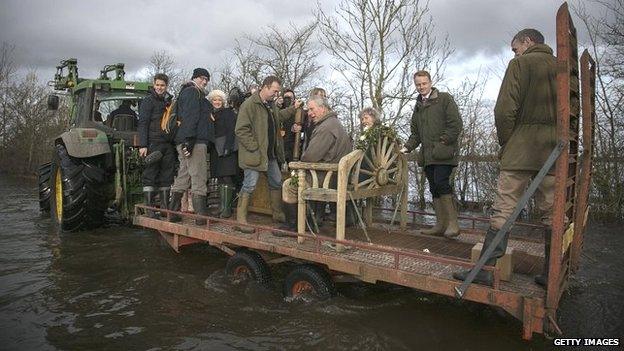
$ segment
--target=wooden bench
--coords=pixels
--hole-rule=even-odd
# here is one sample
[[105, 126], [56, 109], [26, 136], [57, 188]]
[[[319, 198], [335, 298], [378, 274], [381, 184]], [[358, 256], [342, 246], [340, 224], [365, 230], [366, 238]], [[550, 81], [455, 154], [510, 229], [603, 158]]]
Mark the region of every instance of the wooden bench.
[[[347, 202], [358, 199], [373, 198], [385, 195], [400, 195], [400, 222], [401, 228], [405, 228], [407, 215], [407, 164], [405, 156], [400, 152], [399, 145], [387, 137], [381, 137], [365, 151], [357, 149], [342, 158], [338, 164], [297, 162], [289, 162], [290, 169], [297, 170], [298, 180], [298, 233], [302, 235], [305, 231], [306, 209], [306, 201], [336, 202], [336, 240], [345, 240], [345, 216]], [[366, 201], [365, 216], [365, 222], [369, 227], [372, 223], [372, 201]], [[305, 238], [299, 237], [297, 242], [302, 243]], [[305, 184], [307, 175], [310, 184]], [[318, 179], [324, 174], [323, 179]]]

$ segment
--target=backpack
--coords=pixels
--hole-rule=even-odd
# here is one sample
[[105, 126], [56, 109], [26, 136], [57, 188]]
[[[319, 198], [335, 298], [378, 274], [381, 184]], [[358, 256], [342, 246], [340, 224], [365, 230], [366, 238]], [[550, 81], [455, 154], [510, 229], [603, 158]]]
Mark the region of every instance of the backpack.
[[173, 140], [181, 122], [177, 113], [177, 98], [173, 98], [171, 102], [166, 106], [160, 121], [161, 130], [168, 136], [170, 140]]

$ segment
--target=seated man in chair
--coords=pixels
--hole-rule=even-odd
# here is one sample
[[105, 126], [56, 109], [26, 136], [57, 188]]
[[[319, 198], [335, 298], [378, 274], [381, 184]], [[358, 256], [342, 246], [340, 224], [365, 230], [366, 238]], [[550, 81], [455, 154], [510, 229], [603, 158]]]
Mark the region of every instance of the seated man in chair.
[[[308, 114], [314, 124], [314, 129], [309, 141], [308, 147], [305, 150], [301, 158], [301, 162], [320, 163], [333, 163], [338, 164], [341, 158], [352, 151], [352, 144], [351, 139], [338, 119], [337, 115], [330, 107], [326, 98], [318, 96], [314, 96], [308, 102]], [[298, 187], [296, 183], [290, 178], [283, 183], [282, 192], [282, 196], [284, 211], [286, 218], [285, 225], [278, 228], [284, 230], [297, 231], [297, 215]], [[324, 178], [324, 174], [319, 174], [320, 181]], [[279, 231], [274, 233], [278, 235]]]

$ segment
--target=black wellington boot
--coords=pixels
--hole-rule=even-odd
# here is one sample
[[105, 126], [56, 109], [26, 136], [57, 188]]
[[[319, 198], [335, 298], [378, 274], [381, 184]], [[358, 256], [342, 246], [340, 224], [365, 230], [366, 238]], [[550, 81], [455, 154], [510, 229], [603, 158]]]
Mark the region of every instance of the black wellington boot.
[[[506, 233], [502, 240], [493, 252], [490, 258], [486, 261], [485, 266], [495, 267], [497, 259], [503, 256], [506, 250], [509, 233]], [[493, 275], [492, 271], [480, 270], [474, 278], [473, 282], [483, 285], [493, 286]], [[482, 256], [489, 246], [499, 231], [490, 227], [486, 233], [485, 239], [481, 253]], [[458, 280], [465, 280], [470, 272], [472, 270], [464, 270], [462, 271], [454, 272], [453, 277]]]
[[[143, 187], [144, 199], [145, 205], [151, 207], [155, 206], [155, 193], [156, 195], [155, 188], [152, 186], [145, 186]], [[151, 218], [156, 218], [156, 213], [152, 210], [146, 210], [146, 215]]]
[[[167, 209], [169, 208], [170, 196], [170, 187], [160, 187], [159, 190], [160, 204], [160, 208], [163, 209]], [[165, 214], [161, 212], [159, 217], [166, 217], [166, 214]]]
[[[206, 196], [204, 195], [193, 195], [192, 198], [193, 207], [195, 211], [195, 214], [199, 215], [206, 216], [208, 215], [206, 203]], [[195, 221], [196, 225], [206, 225], [207, 222], [206, 219], [196, 219]]]
[[[275, 229], [297, 232], [297, 204], [282, 203], [282, 209], [285, 215], [285, 222], [281, 225]], [[282, 237], [289, 236], [284, 233], [279, 231], [271, 231], [274, 236]]]
[[[181, 210], [181, 202], [183, 195], [183, 193], [179, 192], [172, 192], [171, 201], [169, 204], [169, 210], [174, 211], [180, 212]], [[172, 214], [169, 220], [171, 222], [179, 222], [183, 219], [178, 215]]]
[[536, 276], [534, 279], [537, 284], [543, 287], [546, 287], [548, 282], [549, 270], [550, 249], [551, 247], [551, 236], [552, 232], [551, 229], [546, 229], [544, 233], [545, 235], [545, 254], [542, 274]]

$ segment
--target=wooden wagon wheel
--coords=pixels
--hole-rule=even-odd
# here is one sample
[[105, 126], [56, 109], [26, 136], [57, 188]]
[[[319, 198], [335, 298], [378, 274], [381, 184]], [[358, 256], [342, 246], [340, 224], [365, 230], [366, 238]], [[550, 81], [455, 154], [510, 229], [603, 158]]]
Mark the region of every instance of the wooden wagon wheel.
[[380, 137], [377, 142], [370, 145], [356, 165], [356, 170], [354, 178], [355, 189], [372, 189], [392, 184], [400, 184], [402, 180], [403, 168], [403, 163], [401, 162], [400, 153], [398, 145], [395, 141], [391, 141], [388, 137]]

